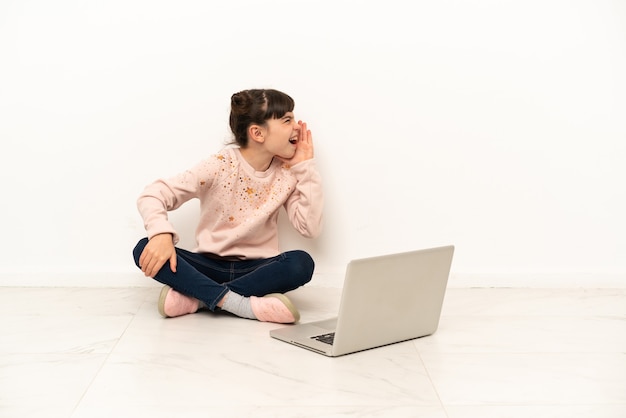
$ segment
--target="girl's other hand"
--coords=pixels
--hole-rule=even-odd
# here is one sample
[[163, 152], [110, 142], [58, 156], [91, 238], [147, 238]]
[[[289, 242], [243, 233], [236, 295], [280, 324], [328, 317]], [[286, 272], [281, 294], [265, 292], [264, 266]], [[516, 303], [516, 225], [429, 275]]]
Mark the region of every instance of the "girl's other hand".
[[176, 267], [177, 261], [175, 248], [173, 242], [172, 235], [168, 233], [154, 235], [148, 242], [141, 255], [139, 261], [142, 270], [147, 277], [154, 277], [168, 260], [170, 263], [170, 267], [173, 272], [176, 272]]

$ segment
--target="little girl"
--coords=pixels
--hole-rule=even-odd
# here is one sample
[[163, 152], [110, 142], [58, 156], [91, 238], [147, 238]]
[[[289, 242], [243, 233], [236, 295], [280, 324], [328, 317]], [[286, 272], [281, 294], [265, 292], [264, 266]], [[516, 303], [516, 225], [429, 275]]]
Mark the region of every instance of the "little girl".
[[[304, 122], [294, 120], [294, 99], [279, 91], [255, 89], [238, 92], [231, 97], [230, 127], [234, 135], [234, 143], [188, 170], [169, 179], [160, 179], [146, 187], [137, 202], [148, 236], [139, 241], [133, 252], [135, 262], [145, 275], [164, 284], [158, 302], [158, 310], [163, 317], [174, 317], [197, 312], [200, 308], [221, 309], [241, 317], [279, 323], [293, 323], [299, 320], [299, 311], [284, 294], [311, 281], [315, 263], [309, 254], [301, 250], [279, 252], [277, 221], [280, 208], [284, 207], [291, 223], [304, 237], [314, 238], [321, 232], [323, 199], [320, 176], [315, 164], [311, 131]], [[194, 198], [199, 199], [201, 211], [196, 231], [197, 247], [193, 252], [174, 247], [179, 238], [166, 213]]]

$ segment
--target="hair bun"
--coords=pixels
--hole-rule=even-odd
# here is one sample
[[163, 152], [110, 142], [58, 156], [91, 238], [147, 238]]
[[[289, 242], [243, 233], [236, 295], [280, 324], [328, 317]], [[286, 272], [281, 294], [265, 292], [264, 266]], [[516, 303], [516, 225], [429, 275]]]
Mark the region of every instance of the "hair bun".
[[239, 115], [248, 113], [253, 103], [253, 99], [248, 91], [244, 90], [239, 92], [232, 95], [231, 100], [231, 111], [235, 114]]

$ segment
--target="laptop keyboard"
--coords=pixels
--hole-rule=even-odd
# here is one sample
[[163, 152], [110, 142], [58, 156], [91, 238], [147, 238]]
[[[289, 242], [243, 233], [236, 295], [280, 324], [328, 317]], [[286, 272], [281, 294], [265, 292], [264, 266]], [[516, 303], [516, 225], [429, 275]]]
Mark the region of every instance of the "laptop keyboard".
[[331, 345], [333, 344], [335, 333], [331, 332], [332, 333], [328, 333], [320, 335], [309, 337], [312, 339]]

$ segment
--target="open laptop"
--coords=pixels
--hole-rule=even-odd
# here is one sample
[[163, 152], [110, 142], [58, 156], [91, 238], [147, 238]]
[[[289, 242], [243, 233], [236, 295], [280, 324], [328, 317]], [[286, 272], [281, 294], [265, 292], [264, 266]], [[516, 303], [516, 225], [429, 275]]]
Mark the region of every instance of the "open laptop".
[[270, 331], [271, 337], [329, 356], [334, 357], [391, 344], [429, 335], [435, 332], [438, 326], [454, 250], [454, 245], [353, 260], [347, 266], [338, 315], [335, 319], [286, 326]]

